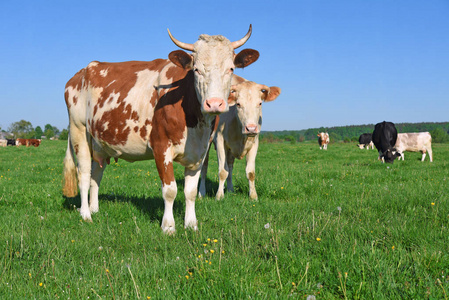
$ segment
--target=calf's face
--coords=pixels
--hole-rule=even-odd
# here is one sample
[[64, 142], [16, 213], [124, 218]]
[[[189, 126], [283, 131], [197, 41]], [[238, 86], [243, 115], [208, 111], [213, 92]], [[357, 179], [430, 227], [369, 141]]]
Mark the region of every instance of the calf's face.
[[235, 106], [237, 116], [242, 128], [242, 134], [253, 136], [259, 134], [260, 132], [262, 121], [262, 103], [273, 101], [280, 95], [281, 89], [278, 87], [269, 87], [249, 81], [246, 81], [231, 87], [231, 92], [229, 96], [228, 101], [231, 106]]
[[401, 156], [399, 152], [395, 151], [397, 150], [393, 148], [385, 151], [382, 155], [383, 159], [384, 157], [385, 162], [389, 163], [393, 163], [396, 158]]

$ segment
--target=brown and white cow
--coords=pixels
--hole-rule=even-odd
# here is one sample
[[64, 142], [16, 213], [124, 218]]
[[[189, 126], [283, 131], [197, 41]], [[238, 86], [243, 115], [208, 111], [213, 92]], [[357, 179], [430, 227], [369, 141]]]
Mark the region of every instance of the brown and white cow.
[[0, 139], [0, 147], [6, 147], [7, 145], [7, 140], [5, 139]]
[[41, 139], [22, 139], [20, 138], [16, 140], [16, 145], [18, 146], [22, 145], [27, 147], [31, 146], [38, 147], [40, 145], [41, 141]]
[[[257, 199], [257, 193], [255, 187], [255, 161], [258, 149], [259, 141], [259, 135], [262, 123], [262, 103], [275, 100], [281, 94], [281, 89], [277, 87], [270, 87], [245, 80], [235, 75], [233, 79], [237, 79], [238, 84], [232, 85], [229, 99], [230, 107], [229, 111], [220, 115], [218, 127], [214, 135], [214, 142], [217, 152], [219, 172], [219, 187], [216, 195], [216, 199], [222, 199], [224, 196], [224, 184], [226, 179], [228, 191], [233, 191], [232, 174], [233, 166], [235, 158], [240, 159], [246, 157], [246, 175], [249, 182], [249, 196], [253, 199]], [[208, 163], [208, 156], [207, 154], [201, 173], [200, 191], [198, 195], [203, 196], [206, 194], [206, 179]]]
[[318, 142], [321, 150], [322, 149], [327, 150], [327, 145], [328, 145], [330, 140], [329, 139], [329, 134], [326, 132], [321, 132], [317, 134], [318, 138]]
[[[162, 193], [165, 209], [161, 225], [162, 230], [167, 233], [175, 233], [175, 221], [173, 215], [173, 205], [177, 192], [177, 187], [172, 163], [176, 161], [185, 167], [185, 183], [184, 190], [186, 202], [185, 227], [197, 230], [197, 221], [195, 211], [195, 201], [202, 162], [206, 154], [215, 123], [215, 116], [229, 110], [227, 100], [229, 95], [234, 68], [243, 68], [256, 61], [259, 55], [256, 50], [246, 49], [237, 54], [233, 51], [244, 44], [251, 37], [251, 25], [248, 32], [241, 40], [231, 42], [223, 36], [200, 35], [199, 39], [193, 44], [183, 43], [174, 38], [169, 31], [170, 38], [179, 47], [193, 52], [189, 54], [181, 50], [171, 52], [168, 59], [157, 59], [149, 62], [135, 61], [116, 63], [93, 62], [76, 74], [66, 84], [65, 97], [69, 116], [70, 136], [64, 164], [65, 168], [64, 175], [65, 179], [64, 194], [70, 197], [76, 196], [76, 168], [74, 162], [74, 151], [78, 161], [78, 176], [81, 199], [80, 214], [84, 220], [91, 221], [91, 213], [99, 211], [98, 198], [98, 191], [103, 172], [111, 157], [132, 161], [154, 159], [162, 184]], [[90, 188], [90, 201], [87, 200]]]
[[407, 151], [416, 152], [420, 151], [422, 153], [422, 157], [421, 161], [424, 161], [427, 151], [429, 154], [429, 158], [431, 163], [433, 160], [433, 156], [432, 152], [431, 143], [432, 138], [429, 132], [421, 132], [417, 133], [398, 133], [396, 142], [395, 147], [397, 151], [402, 156], [398, 157], [398, 161], [402, 158], [404, 161], [404, 152]]

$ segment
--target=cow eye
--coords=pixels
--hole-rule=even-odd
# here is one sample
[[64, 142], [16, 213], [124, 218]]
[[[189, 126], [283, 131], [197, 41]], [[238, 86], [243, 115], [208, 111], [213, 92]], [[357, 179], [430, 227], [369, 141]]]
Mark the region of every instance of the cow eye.
[[260, 102], [259, 105], [260, 108], [262, 106], [262, 102]]

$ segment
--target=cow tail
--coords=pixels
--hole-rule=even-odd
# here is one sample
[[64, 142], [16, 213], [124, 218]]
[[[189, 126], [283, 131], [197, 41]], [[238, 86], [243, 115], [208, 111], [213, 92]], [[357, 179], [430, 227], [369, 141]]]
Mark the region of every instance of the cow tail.
[[77, 171], [74, 159], [73, 148], [71, 142], [70, 134], [69, 133], [68, 143], [66, 153], [64, 160], [64, 176], [63, 191], [63, 195], [67, 197], [75, 197], [78, 193]]

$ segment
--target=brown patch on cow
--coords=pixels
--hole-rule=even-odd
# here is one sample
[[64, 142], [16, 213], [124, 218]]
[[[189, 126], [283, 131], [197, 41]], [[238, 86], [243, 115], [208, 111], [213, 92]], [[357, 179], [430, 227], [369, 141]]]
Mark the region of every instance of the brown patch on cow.
[[145, 125], [140, 128], [140, 135], [142, 139], [147, 140], [148, 130], [147, 131], [147, 126], [151, 125], [153, 123], [149, 120], [146, 120], [144, 124]]
[[134, 132], [138, 133], [137, 132], [139, 131], [139, 127], [137, 126], [134, 127]]
[[249, 172], [248, 175], [248, 179], [251, 181], [255, 181], [255, 177], [256, 177], [254, 172]]
[[228, 176], [228, 172], [225, 170], [221, 170], [219, 173], [219, 177], [221, 181], [222, 181], [226, 180]]
[[150, 142], [153, 148], [158, 144], [165, 145], [170, 141], [175, 145], [179, 144], [183, 138], [183, 134], [186, 127], [194, 128], [200, 123], [204, 123], [204, 118], [201, 112], [201, 107], [196, 95], [194, 84], [194, 78], [193, 71], [186, 71], [181, 68], [173, 67], [168, 70], [167, 76], [173, 76], [173, 82], [170, 88], [166, 90], [160, 91], [161, 95], [155, 108], [153, 119], [153, 128], [150, 135]]
[[[75, 90], [80, 91], [81, 91], [82, 85], [82, 81], [85, 74], [85, 68], [83, 68], [74, 75], [67, 83], [65, 87], [67, 88], [70, 87]], [[70, 111], [71, 104], [76, 105], [78, 101], [78, 97], [77, 96], [73, 96], [72, 101], [71, 103], [68, 98], [70, 94], [66, 91], [64, 95], [65, 97], [65, 101], [68, 108]]]

